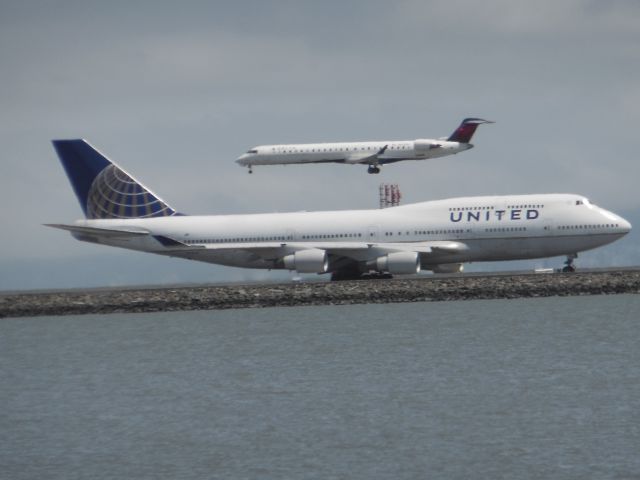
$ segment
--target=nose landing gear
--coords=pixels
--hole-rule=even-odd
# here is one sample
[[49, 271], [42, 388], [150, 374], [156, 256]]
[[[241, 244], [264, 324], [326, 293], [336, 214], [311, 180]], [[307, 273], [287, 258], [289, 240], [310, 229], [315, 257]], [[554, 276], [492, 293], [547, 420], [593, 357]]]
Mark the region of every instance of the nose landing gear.
[[576, 267], [574, 264], [574, 260], [579, 256], [576, 254], [572, 254], [567, 256], [567, 258], [565, 262], [564, 261], [565, 265], [562, 269], [562, 272], [567, 273], [572, 273], [576, 271]]

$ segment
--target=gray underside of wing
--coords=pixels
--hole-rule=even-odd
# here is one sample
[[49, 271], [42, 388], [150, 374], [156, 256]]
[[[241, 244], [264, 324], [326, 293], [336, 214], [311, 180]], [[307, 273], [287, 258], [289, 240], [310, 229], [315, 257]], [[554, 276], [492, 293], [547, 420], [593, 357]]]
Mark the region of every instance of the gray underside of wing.
[[424, 260], [436, 261], [468, 249], [467, 245], [461, 242], [451, 241], [435, 241], [431, 242], [377, 243], [351, 242], [306, 242], [232, 243], [223, 245], [187, 246], [181, 244], [166, 249], [167, 254], [195, 259], [201, 259], [217, 257], [225, 254], [240, 255], [257, 260], [274, 261], [297, 251], [313, 249], [325, 250], [333, 260], [346, 259], [357, 262], [369, 261], [393, 252], [417, 252]]
[[447, 262], [447, 257], [468, 250], [468, 245], [458, 241], [398, 242], [394, 243], [335, 241], [297, 242], [245, 242], [218, 244], [188, 244], [166, 235], [158, 235], [139, 227], [119, 228], [112, 229], [62, 224], [47, 224], [47, 226], [68, 231], [81, 240], [98, 242], [101, 237], [112, 245], [128, 238], [150, 236], [158, 242], [157, 247], [146, 250], [158, 254], [172, 256], [213, 263], [232, 264], [236, 265], [246, 263], [260, 268], [279, 262], [286, 256], [302, 250], [316, 249], [326, 251], [332, 263], [345, 264], [371, 261], [394, 252], [417, 252], [423, 262]]

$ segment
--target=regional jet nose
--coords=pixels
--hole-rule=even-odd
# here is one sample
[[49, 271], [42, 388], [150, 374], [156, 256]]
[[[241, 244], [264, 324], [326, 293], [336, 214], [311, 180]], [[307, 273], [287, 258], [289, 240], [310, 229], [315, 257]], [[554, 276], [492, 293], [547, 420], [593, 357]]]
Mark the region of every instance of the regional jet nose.
[[240, 165], [246, 165], [248, 156], [250, 156], [247, 154], [243, 154], [234, 161]]
[[250, 159], [259, 153], [257, 147], [254, 147], [246, 152], [237, 159], [236, 162], [237, 163], [244, 166], [251, 165]]
[[621, 221], [619, 223], [620, 227], [626, 235], [628, 233], [632, 230], [632, 226], [630, 222], [626, 220], [621, 217]]

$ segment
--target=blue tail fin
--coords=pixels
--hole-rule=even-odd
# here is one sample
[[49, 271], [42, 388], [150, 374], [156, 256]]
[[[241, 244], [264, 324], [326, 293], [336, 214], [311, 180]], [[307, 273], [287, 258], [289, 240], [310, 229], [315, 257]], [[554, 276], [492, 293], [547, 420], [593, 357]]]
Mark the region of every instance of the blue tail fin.
[[113, 163], [84, 140], [80, 139], [72, 140], [53, 140], [52, 142], [75, 192], [85, 216], [90, 219], [103, 218], [144, 218], [177, 215], [176, 211], [151, 191], [118, 166]]

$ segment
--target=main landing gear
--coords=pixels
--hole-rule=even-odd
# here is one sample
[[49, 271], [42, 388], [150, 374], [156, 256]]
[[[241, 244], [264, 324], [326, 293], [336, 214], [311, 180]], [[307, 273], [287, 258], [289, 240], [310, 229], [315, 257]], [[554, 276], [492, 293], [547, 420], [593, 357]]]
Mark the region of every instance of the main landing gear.
[[562, 269], [562, 272], [567, 273], [572, 273], [576, 271], [576, 266], [574, 265], [574, 261], [577, 257], [579, 255], [575, 254], [572, 254], [567, 256], [567, 258], [565, 262], [564, 261], [565, 265]]
[[369, 165], [368, 169], [368, 173], [371, 174], [379, 174], [380, 172], [380, 168], [374, 165]]
[[339, 271], [332, 273], [331, 277], [331, 281], [338, 281], [361, 280], [375, 280], [392, 279], [393, 275], [386, 273], [375, 272], [361, 273], [347, 273]]
[[363, 280], [369, 280], [388, 279], [393, 278], [392, 274], [372, 271], [368, 271], [364, 272], [360, 270], [357, 265], [349, 265], [337, 270], [333, 271], [331, 275], [331, 281]]

